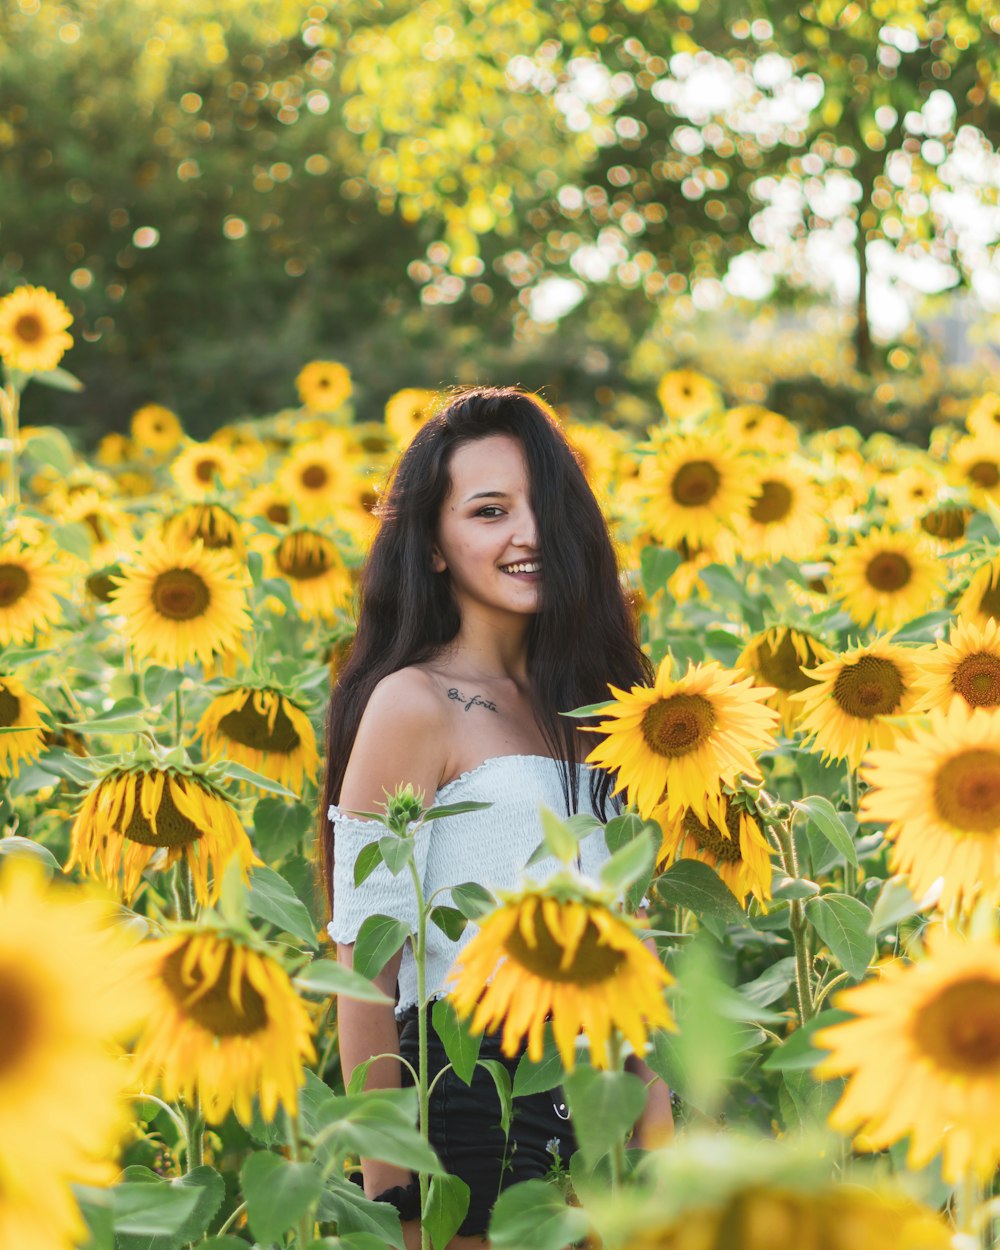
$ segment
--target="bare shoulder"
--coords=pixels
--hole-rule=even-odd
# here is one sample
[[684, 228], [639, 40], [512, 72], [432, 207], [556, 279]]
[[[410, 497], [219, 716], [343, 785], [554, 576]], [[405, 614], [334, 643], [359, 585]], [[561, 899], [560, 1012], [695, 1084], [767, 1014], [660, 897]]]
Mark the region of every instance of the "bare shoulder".
[[400, 784], [410, 784], [429, 796], [434, 794], [447, 774], [451, 746], [449, 734], [447, 701], [430, 677], [419, 669], [411, 667], [390, 674], [375, 687], [363, 714], [345, 775], [341, 793], [341, 805], [349, 810], [369, 810]]

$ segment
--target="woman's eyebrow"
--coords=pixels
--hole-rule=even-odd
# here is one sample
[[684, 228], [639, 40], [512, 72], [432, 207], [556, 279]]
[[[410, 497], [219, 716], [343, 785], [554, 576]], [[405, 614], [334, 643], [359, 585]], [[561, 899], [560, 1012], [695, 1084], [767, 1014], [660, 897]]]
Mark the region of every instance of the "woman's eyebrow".
[[509, 497], [506, 491], [495, 490], [487, 490], [468, 495], [465, 502], [470, 502], [477, 499], [486, 498], [499, 498], [504, 499]]

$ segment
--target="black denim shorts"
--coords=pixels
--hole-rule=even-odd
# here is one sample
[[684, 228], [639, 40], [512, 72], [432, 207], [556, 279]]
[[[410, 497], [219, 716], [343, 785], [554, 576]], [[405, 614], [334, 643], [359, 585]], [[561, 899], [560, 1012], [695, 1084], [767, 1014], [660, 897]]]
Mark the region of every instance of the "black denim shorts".
[[[436, 1084], [429, 1105], [429, 1139], [446, 1171], [461, 1178], [470, 1188], [470, 1206], [458, 1233], [462, 1235], [485, 1234], [497, 1195], [510, 1184], [544, 1176], [550, 1171], [556, 1154], [567, 1164], [577, 1145], [561, 1089], [515, 1098], [509, 1137], [506, 1141], [501, 1127], [501, 1105], [491, 1073], [477, 1065], [468, 1087], [450, 1068]], [[418, 1010], [413, 1006], [400, 1019], [400, 1053], [416, 1070], [418, 1058]], [[483, 1037], [480, 1053], [481, 1059], [497, 1059], [506, 1067], [512, 1082], [523, 1051], [511, 1058], [501, 1055], [499, 1033]], [[428, 1068], [430, 1081], [449, 1062], [442, 1043], [428, 1020]], [[412, 1079], [405, 1066], [402, 1071], [403, 1085], [412, 1085]]]

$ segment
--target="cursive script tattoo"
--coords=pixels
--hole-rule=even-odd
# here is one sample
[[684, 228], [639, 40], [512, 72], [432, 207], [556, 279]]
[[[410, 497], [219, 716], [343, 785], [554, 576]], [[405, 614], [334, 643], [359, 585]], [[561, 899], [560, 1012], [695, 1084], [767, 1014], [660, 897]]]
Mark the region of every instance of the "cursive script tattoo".
[[459, 692], [457, 688], [451, 688], [448, 692], [449, 699], [464, 703], [466, 713], [472, 706], [480, 706], [497, 714], [497, 708], [494, 703], [481, 697], [477, 694], [469, 698]]

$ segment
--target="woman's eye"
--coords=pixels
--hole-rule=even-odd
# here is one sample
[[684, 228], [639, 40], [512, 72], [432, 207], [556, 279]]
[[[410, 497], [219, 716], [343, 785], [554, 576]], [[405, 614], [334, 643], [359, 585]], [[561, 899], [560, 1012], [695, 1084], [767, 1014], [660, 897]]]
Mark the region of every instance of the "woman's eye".
[[487, 505], [477, 511], [476, 516], [493, 517], [503, 515], [503, 509], [496, 505]]

